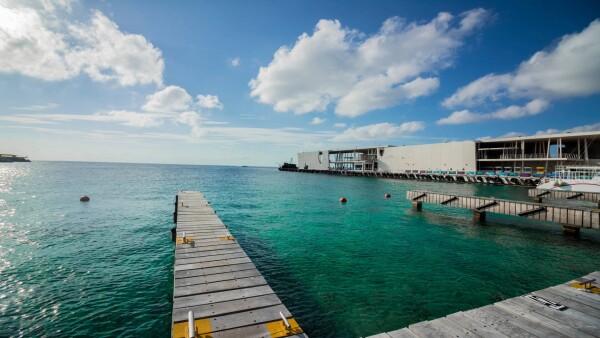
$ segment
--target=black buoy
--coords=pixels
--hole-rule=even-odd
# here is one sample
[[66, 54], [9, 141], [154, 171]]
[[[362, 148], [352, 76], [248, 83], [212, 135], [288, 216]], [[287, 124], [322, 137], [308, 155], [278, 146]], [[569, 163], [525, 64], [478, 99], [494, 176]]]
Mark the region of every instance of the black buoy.
[[80, 198], [81, 203], [82, 202], [86, 202], [90, 201], [90, 197], [86, 195], [82, 196]]
[[391, 195], [388, 193], [387, 193], [383, 196], [387, 199], [388, 198], [391, 198]]
[[348, 200], [344, 197], [341, 197], [340, 199], [340, 203], [346, 203], [347, 201]]

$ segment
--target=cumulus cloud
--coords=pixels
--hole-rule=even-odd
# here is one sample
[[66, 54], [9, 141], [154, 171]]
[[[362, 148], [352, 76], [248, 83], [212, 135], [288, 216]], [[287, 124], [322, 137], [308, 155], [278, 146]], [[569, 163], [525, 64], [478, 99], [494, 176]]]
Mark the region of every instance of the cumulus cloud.
[[186, 90], [178, 86], [171, 85], [150, 95], [147, 95], [146, 102], [142, 107], [143, 110], [152, 112], [167, 113], [178, 112], [190, 109], [193, 101], [192, 97], [188, 94]]
[[214, 95], [198, 95], [197, 98], [197, 103], [199, 107], [209, 109], [217, 109], [221, 110], [223, 109], [223, 105], [219, 100], [218, 96]]
[[336, 128], [344, 128], [346, 127], [346, 123], [335, 123], [333, 126]]
[[[564, 129], [558, 129], [552, 128], [544, 130], [540, 130], [530, 135], [520, 132], [509, 132], [495, 138], [512, 138], [522, 136], [535, 136], [552, 134], [567, 133], [592, 132], [596, 132], [600, 131], [600, 121], [595, 123]], [[476, 138], [480, 140], [491, 139], [492, 137], [488, 136]]]
[[[117, 123], [125, 126], [141, 128], [157, 127], [163, 125], [166, 120], [191, 127], [191, 134], [196, 137], [204, 135], [204, 130], [202, 124], [203, 119], [200, 100], [195, 102], [185, 89], [177, 86], [169, 86], [145, 97], [146, 101], [140, 111], [118, 110], [103, 111], [92, 114], [21, 114], [10, 116], [0, 116], [0, 120], [26, 124], [53, 124], [68, 121], [77, 121], [98, 122]], [[47, 109], [56, 105], [49, 104], [44, 106], [33, 106], [17, 108], [23, 110], [38, 110]], [[217, 96], [209, 95], [198, 95], [198, 97], [210, 97], [209, 101], [218, 103], [218, 106], [222, 108]]]
[[316, 125], [317, 125], [321, 124], [327, 121], [327, 119], [316, 117], [314, 117], [311, 122], [311, 124]]
[[[505, 74], [488, 74], [457, 90], [454, 94], [443, 101], [442, 105], [447, 108], [466, 107], [472, 107], [505, 100], [529, 100], [528, 105], [521, 107], [513, 105], [493, 113], [481, 114], [474, 118], [479, 121], [495, 118], [500, 119], [513, 119], [536, 114], [548, 108], [550, 102], [560, 99], [587, 96], [600, 93], [600, 19], [592, 22], [581, 32], [563, 36], [552, 48], [535, 53], [529, 60], [522, 62], [515, 71]], [[469, 119], [471, 112], [467, 110], [453, 112], [449, 117], [439, 120], [438, 124], [445, 124], [475, 122]]]
[[408, 122], [398, 125], [387, 123], [374, 124], [356, 128], [349, 128], [342, 133], [334, 137], [332, 141], [358, 141], [381, 140], [395, 138], [399, 138], [424, 129], [424, 123], [419, 121], [411, 121], [413, 122]]
[[10, 6], [5, 4], [0, 4], [0, 72], [19, 74], [48, 81], [60, 81], [69, 79], [85, 73], [94, 81], [102, 82], [113, 81], [123, 86], [154, 83], [162, 86], [162, 76], [164, 64], [160, 50], [156, 49], [144, 36], [122, 32], [116, 24], [99, 11], [93, 12], [89, 23], [77, 23], [70, 21], [67, 17], [59, 18], [56, 13], [47, 16], [45, 11], [64, 9], [71, 10], [68, 1], [54, 3], [46, 1], [43, 10], [19, 5]]
[[447, 125], [473, 123], [494, 119], [508, 120], [520, 118], [526, 116], [536, 115], [542, 112], [548, 108], [550, 104], [547, 100], [535, 99], [522, 106], [512, 105], [490, 113], [475, 113], [468, 110], [456, 111], [449, 116], [441, 119], [436, 122], [439, 125]]
[[240, 66], [241, 62], [241, 59], [239, 57], [235, 57], [231, 59], [230, 60], [230, 65], [234, 67]]
[[296, 114], [324, 111], [331, 105], [335, 106], [335, 113], [344, 116], [358, 116], [373, 110], [386, 108], [430, 94], [439, 87], [439, 80], [435, 75], [439, 70], [452, 65], [457, 51], [467, 36], [480, 28], [490, 15], [486, 10], [476, 9], [461, 14], [457, 19], [448, 13], [441, 13], [429, 22], [421, 24], [394, 17], [386, 20], [377, 34], [370, 36], [343, 26], [338, 20], [319, 20], [312, 35], [305, 33], [300, 36], [293, 47], [283, 46], [278, 49], [269, 65], [260, 69], [256, 77], [250, 81], [251, 95], [259, 102], [271, 105], [277, 112], [292, 112]]

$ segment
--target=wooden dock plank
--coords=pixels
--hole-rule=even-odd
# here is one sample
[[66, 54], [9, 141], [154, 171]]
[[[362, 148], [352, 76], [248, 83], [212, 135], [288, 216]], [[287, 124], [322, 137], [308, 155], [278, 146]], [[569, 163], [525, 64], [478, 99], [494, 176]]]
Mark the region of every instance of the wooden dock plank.
[[448, 338], [453, 337], [451, 333], [446, 333], [441, 329], [433, 325], [428, 321], [417, 323], [408, 326], [409, 330], [410, 330], [420, 337], [425, 338], [445, 337]]
[[509, 320], [493, 314], [488, 311], [486, 311], [482, 308], [466, 311], [465, 313], [477, 320], [485, 324], [495, 328], [498, 331], [510, 337], [517, 338], [526, 338], [539, 337], [523, 329], [516, 325], [512, 324]]
[[[563, 338], [568, 337], [600, 337], [600, 295], [588, 292], [582, 289], [569, 286], [573, 281], [537, 291], [531, 294], [542, 298], [546, 301], [557, 303], [566, 307], [561, 310], [550, 307], [535, 300], [521, 296], [509, 299], [479, 308], [451, 314], [439, 319], [412, 324], [406, 328], [384, 333], [392, 337], [394, 332], [403, 332], [403, 336], [409, 337], [413, 334], [419, 337], [503, 337], [520, 337], [524, 338], [537, 337]], [[584, 278], [595, 278], [600, 277], [600, 272], [596, 271], [589, 274]], [[477, 201], [472, 205], [477, 205], [481, 201]], [[593, 283], [598, 286], [598, 281]]]
[[458, 312], [445, 317], [458, 325], [470, 331], [479, 336], [485, 337], [500, 338], [507, 338], [509, 337], [491, 327], [462, 312]]
[[250, 270], [245, 270], [233, 272], [228, 272], [220, 274], [202, 275], [202, 276], [183, 278], [179, 278], [175, 279], [175, 287], [187, 286], [194, 285], [198, 284], [211, 283], [228, 280], [251, 277], [261, 276], [260, 272], [256, 269], [248, 269]]
[[420, 336], [417, 336], [414, 332], [407, 328], [403, 328], [403, 329], [393, 331], [386, 333], [392, 338], [417, 338]]
[[[573, 323], [564, 323], [559, 320], [545, 316], [537, 312], [530, 310], [512, 302], [510, 298], [509, 300], [502, 302], [494, 304], [495, 305], [509, 311], [520, 314], [520, 315], [528, 318], [543, 324], [544, 325], [549, 326], [558, 331], [568, 336], [573, 337], [583, 337], [590, 338], [594, 336], [583, 331], [575, 327], [571, 326]], [[570, 319], [569, 322], [573, 322]]]
[[180, 322], [187, 321], [189, 310], [193, 311], [196, 318], [208, 318], [215, 317], [242, 311], [274, 306], [282, 303], [275, 294], [262, 295], [262, 296], [246, 298], [211, 304], [205, 304], [189, 307], [175, 309], [173, 313], [173, 322]]
[[295, 322], [288, 311], [260, 273], [203, 196], [199, 193], [182, 191], [177, 196], [175, 220], [177, 224], [177, 244], [175, 248], [173, 303], [172, 323], [177, 329], [177, 336], [183, 335], [183, 326], [188, 319], [188, 312], [193, 311], [196, 323], [210, 323], [209, 336], [226, 338], [235, 337], [261, 337], [270, 336], [274, 327], [278, 337], [306, 337], [297, 325], [291, 330], [284, 328], [281, 314], [291, 321]]
[[240, 289], [265, 285], [268, 285], [263, 276], [253, 276], [255, 277], [242, 278], [238, 279], [221, 281], [217, 282], [183, 286], [174, 288], [174, 297], [179, 297], [200, 294], [211, 293], [229, 290]]

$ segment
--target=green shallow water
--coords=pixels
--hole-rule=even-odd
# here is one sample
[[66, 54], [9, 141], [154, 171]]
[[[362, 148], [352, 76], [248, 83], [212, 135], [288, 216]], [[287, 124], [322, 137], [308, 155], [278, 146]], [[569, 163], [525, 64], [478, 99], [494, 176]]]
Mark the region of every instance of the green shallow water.
[[[470, 211], [425, 204], [423, 212], [414, 212], [405, 198], [405, 190], [416, 189], [527, 200], [525, 188], [466, 184], [432, 183], [280, 172], [272, 168], [37, 162], [29, 164], [0, 164], [0, 336], [170, 336], [173, 248], [170, 238], [174, 197], [179, 189], [201, 190], [284, 303], [311, 337], [358, 337], [396, 329], [412, 323], [487, 304], [569, 280], [599, 269], [600, 230], [584, 230], [579, 238], [564, 237], [560, 226], [488, 214], [488, 226], [473, 225]], [[92, 199], [88, 204], [77, 201], [81, 194], [89, 194]], [[338, 202], [340, 195], [349, 198], [345, 206]], [[389, 191], [391, 199], [382, 198]]]

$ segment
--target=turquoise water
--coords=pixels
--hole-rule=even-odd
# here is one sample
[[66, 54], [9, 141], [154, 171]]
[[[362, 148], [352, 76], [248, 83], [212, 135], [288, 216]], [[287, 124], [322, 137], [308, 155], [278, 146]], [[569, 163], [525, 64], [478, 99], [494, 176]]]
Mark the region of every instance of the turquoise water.
[[[416, 322], [479, 306], [569, 280], [599, 269], [600, 230], [584, 230], [579, 238], [563, 236], [560, 226], [488, 214], [488, 226], [474, 225], [469, 211], [425, 204], [423, 212], [414, 212], [404, 195], [409, 188], [527, 200], [525, 188], [467, 184], [432, 183], [280, 172], [271, 168], [42, 162], [27, 164], [0, 164], [0, 336], [57, 336], [92, 335], [101, 337], [170, 336], [173, 248], [170, 238], [174, 197], [179, 189], [201, 190], [310, 337], [357, 337], [395, 329]], [[79, 203], [81, 194], [91, 195], [91, 203]], [[343, 194], [349, 202], [342, 206], [338, 201]], [[389, 191], [391, 199], [382, 198]]]

